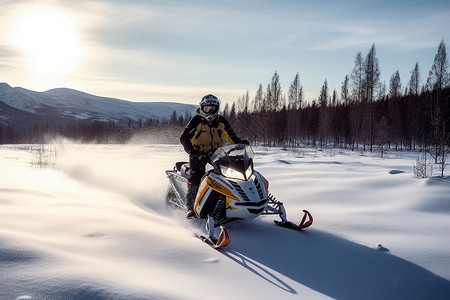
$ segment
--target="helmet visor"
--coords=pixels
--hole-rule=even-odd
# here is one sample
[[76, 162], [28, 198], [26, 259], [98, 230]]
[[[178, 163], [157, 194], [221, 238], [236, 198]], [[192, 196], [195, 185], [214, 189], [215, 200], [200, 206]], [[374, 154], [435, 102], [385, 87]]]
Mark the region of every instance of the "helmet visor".
[[218, 107], [214, 105], [205, 105], [204, 107], [203, 105], [201, 109], [204, 110], [202, 111], [208, 114], [213, 114], [217, 112]]

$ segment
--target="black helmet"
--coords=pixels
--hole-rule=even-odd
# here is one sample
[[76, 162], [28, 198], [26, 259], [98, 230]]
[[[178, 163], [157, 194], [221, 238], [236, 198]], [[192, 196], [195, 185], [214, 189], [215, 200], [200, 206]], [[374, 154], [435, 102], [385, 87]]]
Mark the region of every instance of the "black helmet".
[[211, 94], [209, 94], [204, 96], [201, 100], [199, 104], [200, 106], [200, 112], [201, 116], [210, 122], [214, 120], [218, 115], [220, 106], [220, 100], [215, 96]]

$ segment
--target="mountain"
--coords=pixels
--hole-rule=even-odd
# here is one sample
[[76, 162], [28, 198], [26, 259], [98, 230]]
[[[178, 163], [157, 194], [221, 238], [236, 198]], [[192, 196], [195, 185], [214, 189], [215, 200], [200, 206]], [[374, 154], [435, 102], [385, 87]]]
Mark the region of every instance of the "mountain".
[[8, 125], [19, 130], [28, 128], [34, 124], [39, 122], [39, 117], [32, 113], [18, 109], [8, 105], [1, 101], [0, 102], [0, 128], [3, 126], [7, 127]]
[[108, 122], [112, 121], [119, 125], [127, 125], [129, 121], [136, 122], [140, 120], [144, 121], [149, 118], [161, 120], [170, 118], [174, 111], [179, 115], [194, 114], [196, 106], [194, 105], [172, 102], [133, 102], [114, 98], [102, 97], [89, 94], [76, 90], [65, 88], [52, 89], [44, 92], [38, 92], [18, 87], [12, 87], [5, 83], [0, 83], [0, 126], [4, 126], [11, 125], [19, 129], [24, 129], [28, 128], [37, 122], [46, 121], [60, 123], [66, 123], [76, 121], [99, 121]]

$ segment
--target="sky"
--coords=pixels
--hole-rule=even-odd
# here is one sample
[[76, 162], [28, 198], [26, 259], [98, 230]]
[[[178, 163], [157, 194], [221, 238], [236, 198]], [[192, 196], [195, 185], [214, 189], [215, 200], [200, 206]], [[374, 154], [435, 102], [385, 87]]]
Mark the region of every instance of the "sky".
[[170, 101], [197, 104], [203, 95], [213, 93], [224, 102], [234, 101], [248, 91], [252, 99], [260, 83], [265, 89], [276, 71], [279, 75], [283, 92], [287, 93], [290, 84], [298, 72], [305, 94], [305, 98], [310, 101], [318, 97], [323, 84], [326, 79], [331, 93], [335, 89], [339, 92], [344, 79], [352, 70], [356, 54], [360, 51], [364, 58], [374, 43], [381, 72], [381, 79], [388, 87], [390, 78], [398, 69], [404, 88], [409, 80], [411, 72], [417, 62], [421, 71], [422, 83], [426, 81], [440, 42], [450, 43], [450, 1], [322, 0], [247, 1], [233, 0], [167, 0], [110, 0], [106, 1], [70, 0], [0, 0], [0, 82], [39, 91], [62, 87], [77, 89], [88, 93], [132, 101]]

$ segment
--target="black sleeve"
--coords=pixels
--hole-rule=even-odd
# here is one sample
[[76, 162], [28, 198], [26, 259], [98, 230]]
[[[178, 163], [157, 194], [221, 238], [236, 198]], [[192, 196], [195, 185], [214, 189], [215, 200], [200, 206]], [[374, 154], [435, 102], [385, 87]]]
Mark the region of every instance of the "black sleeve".
[[189, 154], [194, 148], [191, 142], [192, 137], [194, 137], [197, 125], [201, 122], [201, 117], [196, 115], [191, 120], [185, 128], [180, 138], [180, 142], [183, 146], [185, 151]]
[[238, 144], [236, 143], [241, 143], [242, 140], [238, 137], [225, 117], [221, 116], [219, 122], [222, 122], [224, 125], [224, 129], [229, 137], [232, 141], [233, 143]]

